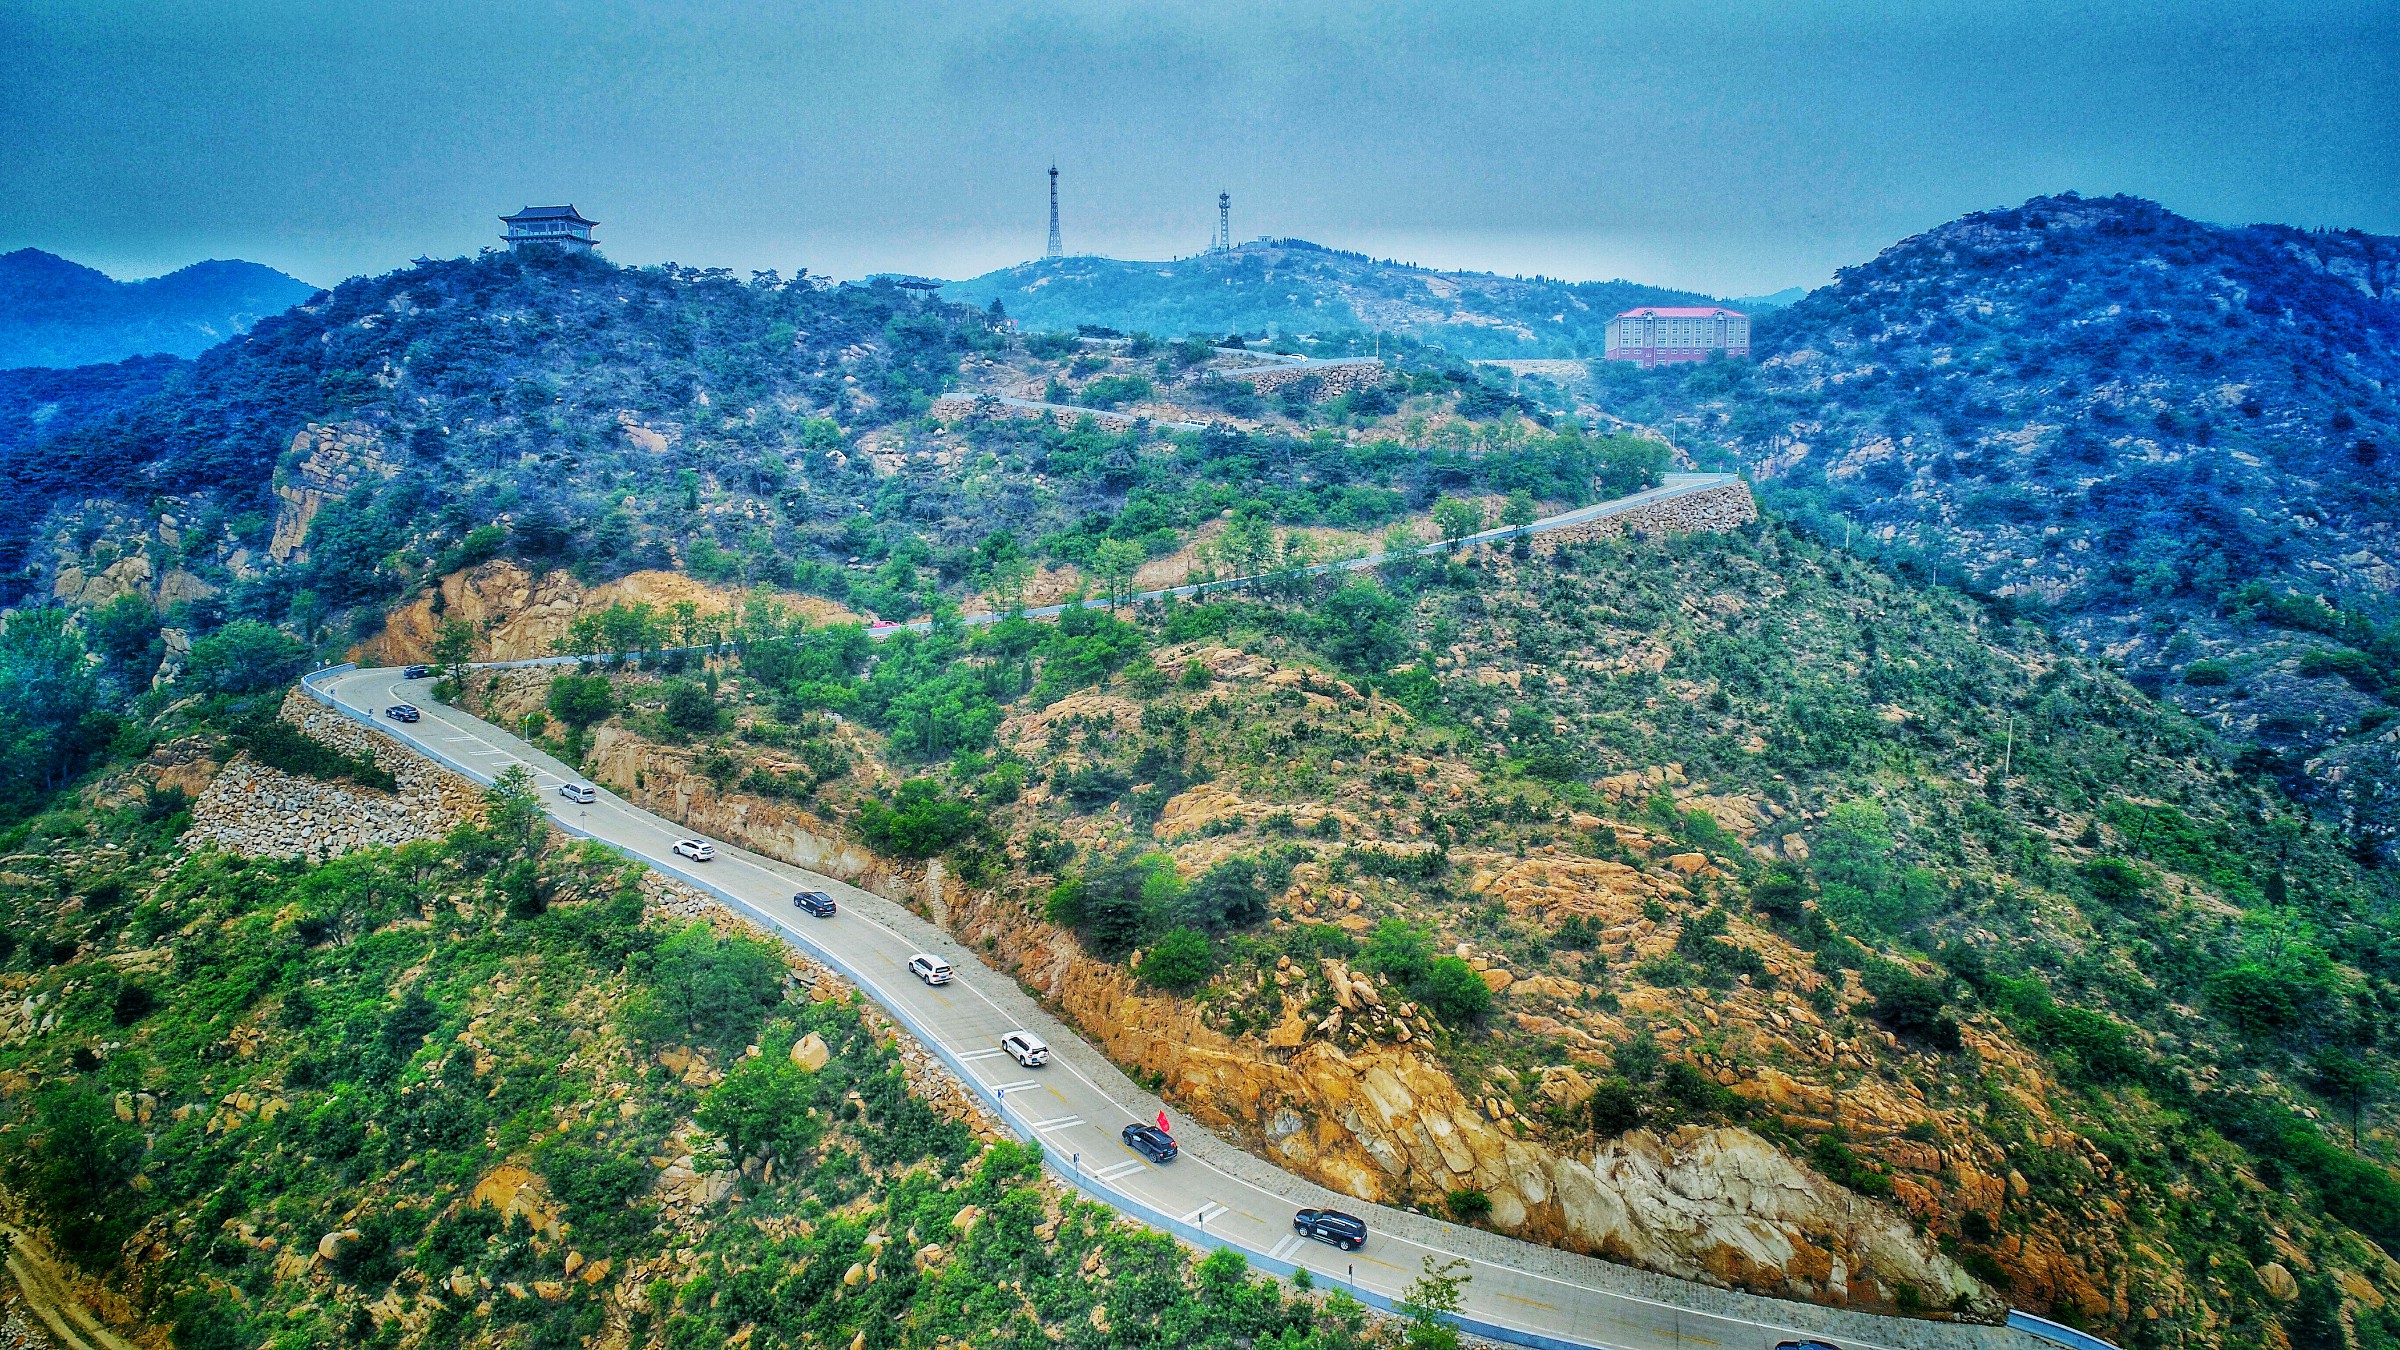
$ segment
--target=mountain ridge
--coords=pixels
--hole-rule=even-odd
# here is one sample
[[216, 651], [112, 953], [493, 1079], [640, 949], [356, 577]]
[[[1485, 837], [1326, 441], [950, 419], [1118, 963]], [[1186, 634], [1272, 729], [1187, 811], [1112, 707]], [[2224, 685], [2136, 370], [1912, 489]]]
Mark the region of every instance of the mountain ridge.
[[1454, 355], [1478, 359], [1599, 355], [1607, 318], [1638, 305], [1720, 304], [1701, 294], [1621, 280], [1583, 282], [1420, 267], [1294, 239], [1269, 239], [1166, 262], [1074, 257], [1033, 261], [953, 283], [943, 289], [946, 297], [984, 306], [997, 301], [1025, 327], [1068, 330], [1087, 325], [1179, 336], [1193, 332], [1321, 336], [1346, 329], [1396, 332], [1444, 347]]
[[23, 248], [0, 255], [0, 369], [91, 365], [161, 354], [188, 358], [315, 294], [318, 288], [265, 265], [239, 260], [205, 260], [157, 277], [121, 282], [98, 270], [37, 248]]

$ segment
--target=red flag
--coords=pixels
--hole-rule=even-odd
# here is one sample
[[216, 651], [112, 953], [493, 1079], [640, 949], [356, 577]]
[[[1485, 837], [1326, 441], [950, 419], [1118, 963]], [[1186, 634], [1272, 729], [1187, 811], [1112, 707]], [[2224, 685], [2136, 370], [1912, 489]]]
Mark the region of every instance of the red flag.
[[1157, 1128], [1163, 1133], [1170, 1133], [1169, 1120], [1166, 1112], [1162, 1109], [1158, 1115]]

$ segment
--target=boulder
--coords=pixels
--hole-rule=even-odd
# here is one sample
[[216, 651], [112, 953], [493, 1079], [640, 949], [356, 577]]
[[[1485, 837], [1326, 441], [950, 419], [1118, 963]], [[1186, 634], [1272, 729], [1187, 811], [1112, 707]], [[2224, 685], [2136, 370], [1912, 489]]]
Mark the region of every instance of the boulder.
[[2287, 1303], [2297, 1300], [2300, 1292], [2296, 1279], [2286, 1267], [2277, 1262], [2270, 1262], [2256, 1268], [2256, 1273], [2261, 1287], [2272, 1299]]
[[791, 1062], [812, 1073], [823, 1069], [830, 1059], [830, 1050], [823, 1038], [816, 1032], [812, 1031], [794, 1043], [790, 1052]]
[[359, 1229], [351, 1228], [328, 1232], [322, 1236], [317, 1246], [318, 1259], [328, 1262], [337, 1261], [364, 1236]]

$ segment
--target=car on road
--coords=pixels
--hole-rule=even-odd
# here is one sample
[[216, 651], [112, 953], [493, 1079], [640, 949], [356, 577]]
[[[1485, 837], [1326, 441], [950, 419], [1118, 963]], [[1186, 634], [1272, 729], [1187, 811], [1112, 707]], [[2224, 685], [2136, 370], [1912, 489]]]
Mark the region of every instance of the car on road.
[[820, 891], [804, 891], [794, 894], [794, 904], [803, 911], [820, 918], [831, 918], [836, 912], [836, 904], [832, 897]]
[[402, 669], [401, 678], [405, 680], [413, 680], [427, 677], [431, 672], [429, 666], [421, 664], [412, 664]]
[[1774, 1350], [1841, 1350], [1829, 1342], [1813, 1339], [1807, 1340], [1788, 1340], [1779, 1342]]
[[1000, 1046], [1023, 1067], [1038, 1067], [1049, 1062], [1050, 1049], [1043, 1040], [1028, 1031], [1014, 1030], [1000, 1038]]
[[1368, 1233], [1363, 1219], [1341, 1211], [1305, 1208], [1297, 1211], [1293, 1220], [1294, 1231], [1300, 1235], [1350, 1251], [1360, 1250]]
[[1138, 1123], [1125, 1126], [1120, 1137], [1126, 1145], [1156, 1163], [1164, 1164], [1171, 1161], [1179, 1154], [1179, 1147], [1168, 1133], [1152, 1125]]
[[589, 784], [570, 782], [561, 784], [558, 790], [561, 796], [574, 802], [588, 804], [596, 801], [596, 790]]
[[908, 963], [910, 972], [930, 987], [946, 984], [952, 980], [954, 972], [950, 966], [939, 958], [927, 953], [918, 953], [911, 956]]
[[673, 845], [673, 853], [696, 862], [711, 861], [715, 855], [713, 845], [702, 839], [678, 839]]
[[419, 709], [410, 704], [402, 703], [389, 706], [385, 710], [385, 715], [392, 720], [407, 723], [414, 723], [420, 720], [421, 714]]

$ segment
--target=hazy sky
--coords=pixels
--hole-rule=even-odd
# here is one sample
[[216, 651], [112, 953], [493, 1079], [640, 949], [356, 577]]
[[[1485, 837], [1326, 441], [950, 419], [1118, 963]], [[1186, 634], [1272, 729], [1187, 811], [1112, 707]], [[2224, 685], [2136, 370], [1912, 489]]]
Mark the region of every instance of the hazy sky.
[[959, 277], [1040, 254], [1046, 229], [1044, 168], [1056, 157], [1069, 250], [1157, 258], [1205, 246], [1219, 188], [1233, 192], [1237, 237], [1281, 233], [1426, 263], [1583, 278], [1626, 277], [1733, 296], [1816, 282], [1901, 237], [1966, 211], [2060, 190], [2139, 193], [2202, 219], [2400, 229], [2400, 5], [2349, 0], [2135, 0], [2042, 4], [1997, 0], [1507, 3], [1503, 0], [1135, 4], [988, 1], [867, 5], [478, 0], [473, 4], [0, 0], [0, 249], [37, 245], [130, 278], [211, 256], [255, 258], [319, 283], [483, 246], [516, 206], [571, 201], [596, 218], [610, 257], [854, 276], [887, 269]]

